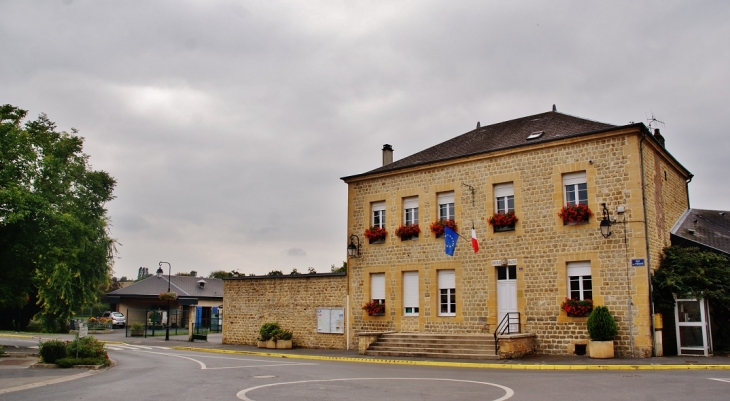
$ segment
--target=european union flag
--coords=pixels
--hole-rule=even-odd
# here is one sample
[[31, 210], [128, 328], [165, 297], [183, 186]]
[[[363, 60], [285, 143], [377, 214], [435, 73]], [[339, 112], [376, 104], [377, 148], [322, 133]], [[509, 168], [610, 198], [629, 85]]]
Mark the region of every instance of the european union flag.
[[445, 253], [450, 256], [453, 256], [458, 238], [459, 238], [459, 234], [454, 231], [447, 226], [444, 226], [444, 233]]

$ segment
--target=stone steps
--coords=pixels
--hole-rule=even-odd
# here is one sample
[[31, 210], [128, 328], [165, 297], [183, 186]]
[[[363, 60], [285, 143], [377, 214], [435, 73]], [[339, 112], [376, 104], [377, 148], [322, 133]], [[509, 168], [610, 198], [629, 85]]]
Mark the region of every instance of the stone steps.
[[370, 356], [384, 356], [407, 357], [466, 359], [500, 359], [495, 353], [494, 339], [492, 335], [478, 334], [432, 334], [410, 333], [392, 333], [381, 335], [364, 353]]

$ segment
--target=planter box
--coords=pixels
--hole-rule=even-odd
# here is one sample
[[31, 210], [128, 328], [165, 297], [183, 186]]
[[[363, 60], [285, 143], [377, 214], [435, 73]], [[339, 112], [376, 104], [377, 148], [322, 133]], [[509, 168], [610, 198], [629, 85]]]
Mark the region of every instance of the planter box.
[[140, 337], [144, 336], [144, 330], [130, 330], [130, 335], [133, 337]]
[[605, 359], [614, 358], [614, 345], [613, 341], [596, 341], [590, 340], [588, 346], [588, 353], [591, 358], [600, 359]]
[[276, 348], [279, 349], [291, 349], [292, 347], [292, 340], [277, 340], [276, 343]]
[[277, 348], [276, 344], [276, 340], [267, 340], [265, 344], [267, 349], [275, 349]]
[[266, 348], [266, 341], [257, 341], [257, 347], [260, 348]]

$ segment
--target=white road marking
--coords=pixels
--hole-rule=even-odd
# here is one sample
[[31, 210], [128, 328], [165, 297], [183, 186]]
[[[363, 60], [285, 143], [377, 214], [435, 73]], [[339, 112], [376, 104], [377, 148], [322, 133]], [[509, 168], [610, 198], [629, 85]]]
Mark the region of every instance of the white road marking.
[[72, 380], [74, 380], [93, 375], [99, 372], [97, 369], [93, 371], [88, 371], [74, 375], [57, 378], [45, 381], [39, 382], [18, 386], [13, 387], [5, 389], [0, 389], [0, 394], [4, 394], [8, 393], [35, 388], [42, 387], [47, 385], [56, 384]]
[[199, 356], [199, 358], [218, 359], [228, 359], [238, 361], [261, 362], [265, 364], [248, 365], [221, 367], [209, 368], [204, 362], [194, 358], [180, 354], [162, 353], [161, 352], [145, 351], [140, 350], [139, 352], [148, 353], [166, 356], [176, 357], [196, 362], [201, 368], [201, 370], [218, 370], [227, 369], [250, 368], [270, 367], [289, 366], [294, 366], [317, 365], [316, 363], [307, 363], [285, 362], [273, 364], [267, 360], [245, 359], [228, 357], [206, 356]]
[[143, 349], [147, 350], [154, 349], [171, 349], [170, 347], [158, 346], [147, 346], [127, 344], [106, 344], [106, 348], [110, 350], [120, 351], [123, 350], [138, 350]]
[[324, 382], [348, 381], [365, 380], [404, 380], [411, 381], [416, 380], [439, 381], [448, 381], [464, 383], [482, 384], [499, 388], [505, 391], [505, 395], [491, 401], [503, 401], [510, 398], [514, 395], [514, 391], [511, 388], [497, 384], [485, 382], [466, 380], [445, 379], [435, 378], [347, 378], [343, 379], [333, 379], [311, 380], [297, 381], [293, 382], [275, 383], [268, 384], [252, 387], [240, 391], [235, 395], [240, 399], [246, 401], [256, 401], [247, 397], [246, 394], [250, 391], [262, 388], [284, 385]]
[[730, 378], [707, 378], [710, 380], [720, 381], [723, 382], [730, 383]]

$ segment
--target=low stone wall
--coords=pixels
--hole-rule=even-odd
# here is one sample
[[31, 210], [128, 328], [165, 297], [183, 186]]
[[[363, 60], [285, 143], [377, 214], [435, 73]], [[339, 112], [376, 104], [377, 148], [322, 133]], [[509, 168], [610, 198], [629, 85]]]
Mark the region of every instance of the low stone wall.
[[500, 359], [506, 359], [519, 358], [534, 353], [536, 348], [536, 340], [535, 342], [536, 335], [532, 333], [523, 333], [519, 334], [511, 334], [498, 336], [499, 342], [499, 355]]
[[347, 296], [347, 273], [327, 273], [325, 274], [274, 276], [249, 276], [224, 279], [223, 316], [224, 320], [222, 340], [223, 344], [237, 344], [256, 345], [260, 326], [267, 322], [277, 322], [282, 328], [293, 331], [293, 346], [306, 348], [345, 349], [347, 345], [346, 336], [347, 328], [341, 333], [318, 333], [317, 328], [317, 308], [346, 308]]

